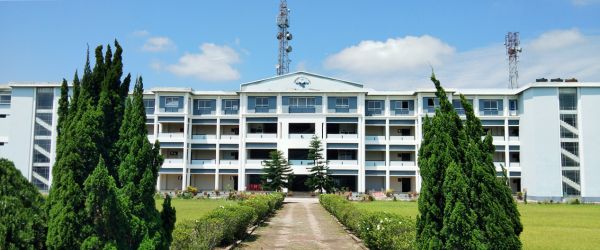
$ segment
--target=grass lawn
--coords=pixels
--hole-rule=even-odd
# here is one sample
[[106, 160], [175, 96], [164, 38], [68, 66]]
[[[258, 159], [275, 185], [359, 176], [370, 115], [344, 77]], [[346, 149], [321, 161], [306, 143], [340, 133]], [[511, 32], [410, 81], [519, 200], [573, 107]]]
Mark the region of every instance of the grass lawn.
[[[226, 204], [233, 204], [237, 202], [221, 199], [184, 199], [172, 198], [172, 204], [176, 210], [176, 219], [178, 223], [184, 220], [191, 219], [196, 219], [201, 217], [205, 214], [213, 209]], [[162, 209], [163, 199], [156, 199], [156, 207], [160, 212]]]
[[[598, 249], [600, 246], [600, 205], [578, 205], [556, 204], [519, 204], [519, 210], [521, 214], [521, 220], [524, 226], [524, 230], [521, 236], [524, 249]], [[406, 215], [414, 218], [418, 213], [417, 202], [405, 202], [377, 201], [375, 202], [360, 202], [354, 203], [360, 208], [372, 211], [384, 211]]]

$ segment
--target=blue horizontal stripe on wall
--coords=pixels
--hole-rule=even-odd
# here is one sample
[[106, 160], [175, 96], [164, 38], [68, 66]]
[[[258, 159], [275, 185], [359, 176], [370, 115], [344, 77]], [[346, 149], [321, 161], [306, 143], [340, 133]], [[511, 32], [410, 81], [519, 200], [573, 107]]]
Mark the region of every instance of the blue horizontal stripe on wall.
[[246, 143], [246, 148], [259, 149], [275, 149], [277, 148], [277, 144], [275, 143]]
[[146, 123], [154, 123], [154, 119], [146, 119]]
[[510, 176], [513, 177], [520, 177], [521, 176], [521, 172], [510, 172]]
[[512, 152], [516, 152], [520, 151], [520, 146], [518, 145], [510, 145], [509, 147], [509, 151]]
[[365, 146], [366, 150], [375, 151], [385, 151], [386, 147], [385, 145], [367, 145]]
[[194, 149], [214, 149], [216, 148], [216, 144], [191, 144], [191, 148]]
[[235, 124], [235, 125], [239, 124], [239, 119], [221, 119], [220, 122], [221, 120], [221, 124]]
[[415, 149], [415, 145], [390, 145], [390, 150], [407, 150], [414, 151]]
[[220, 169], [219, 172], [221, 174], [235, 174], [233, 173], [237, 174], [238, 172], [238, 170], [236, 169]]
[[216, 124], [217, 122], [217, 120], [215, 119], [192, 119], [192, 124]]
[[327, 117], [326, 120], [327, 123], [356, 123], [358, 122], [358, 118], [356, 117]]
[[384, 176], [386, 175], [385, 170], [366, 170], [365, 173], [365, 175], [370, 176]]
[[508, 120], [508, 125], [510, 126], [519, 125], [519, 120]]
[[161, 142], [160, 145], [161, 148], [179, 148], [183, 147], [183, 142]]
[[338, 170], [336, 169], [332, 170], [330, 169], [329, 171], [330, 175], [358, 175], [358, 170]]
[[496, 145], [495, 148], [496, 151], [503, 151], [501, 152], [505, 151], [505, 146], [501, 145]]
[[481, 120], [482, 125], [485, 126], [504, 126], [504, 120]]
[[178, 121], [182, 122], [184, 121], [184, 117], [158, 117], [158, 121]]
[[183, 169], [181, 168], [160, 168], [159, 171], [159, 173], [182, 173], [183, 171]]
[[389, 123], [391, 125], [413, 125], [415, 124], [415, 120], [390, 120]]
[[220, 144], [220, 148], [223, 149], [238, 149], [239, 147], [239, 145], [235, 144]]
[[496, 172], [496, 176], [499, 177], [503, 177], [504, 176], [503, 172]]
[[365, 124], [370, 125], [385, 125], [386, 123], [386, 121], [384, 120], [365, 120]]
[[193, 174], [214, 174], [216, 172], [215, 169], [190, 169], [190, 173]]
[[247, 174], [262, 174], [264, 173], [263, 169], [246, 169], [245, 172]]
[[416, 175], [416, 171], [390, 171], [390, 176], [414, 176]]
[[248, 117], [247, 119], [246, 117], [246, 122], [251, 123], [277, 123], [278, 120], [277, 117]]
[[327, 148], [330, 149], [357, 149], [358, 147], [358, 143], [327, 143]]

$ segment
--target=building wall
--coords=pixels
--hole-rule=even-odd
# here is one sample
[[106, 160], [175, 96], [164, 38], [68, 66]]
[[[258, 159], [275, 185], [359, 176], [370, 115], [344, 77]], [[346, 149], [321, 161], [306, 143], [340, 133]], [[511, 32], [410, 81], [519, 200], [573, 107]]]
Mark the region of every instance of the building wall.
[[528, 196], [532, 198], [551, 199], [560, 199], [563, 195], [562, 191], [561, 158], [559, 135], [559, 123], [560, 119], [559, 115], [558, 92], [558, 88], [533, 88], [525, 91], [522, 95], [520, 101], [523, 112], [520, 119], [520, 142], [522, 174], [522, 188], [527, 190]]
[[12, 88], [11, 109], [10, 116], [7, 116], [7, 121], [10, 126], [9, 130], [8, 146], [5, 151], [4, 149], [5, 155], [1, 156], [13, 161], [15, 165], [27, 179], [31, 181], [31, 164], [32, 146], [33, 124], [35, 93], [34, 88]]
[[586, 200], [600, 202], [600, 112], [598, 109], [600, 106], [600, 88], [580, 88], [580, 119], [581, 123], [580, 130], [580, 155], [582, 159], [581, 171], [582, 187], [582, 197]]

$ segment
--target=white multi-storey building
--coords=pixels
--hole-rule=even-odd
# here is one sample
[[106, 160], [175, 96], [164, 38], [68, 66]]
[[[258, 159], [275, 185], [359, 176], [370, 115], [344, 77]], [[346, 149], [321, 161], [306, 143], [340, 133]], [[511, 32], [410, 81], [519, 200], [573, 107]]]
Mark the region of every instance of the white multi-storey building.
[[[409, 91], [374, 91], [359, 84], [304, 72], [298, 72], [243, 84], [238, 92], [199, 91], [188, 88], [155, 88], [145, 93], [148, 136], [150, 141], [159, 140], [165, 160], [156, 187], [160, 190], [179, 190], [192, 185], [202, 190], [251, 190], [260, 188], [260, 174], [270, 151], [279, 150], [288, 158], [296, 176], [292, 190], [306, 191], [304, 184], [310, 166], [307, 160], [309, 141], [314, 134], [322, 140], [331, 173], [338, 186], [360, 192], [392, 189], [397, 192], [418, 192], [420, 188], [418, 151], [422, 136], [421, 123], [424, 116], [433, 114], [438, 103], [434, 89]], [[465, 114], [456, 95], [463, 94], [472, 102], [486, 131], [491, 132], [496, 150], [493, 158], [500, 175], [501, 165], [507, 168], [511, 188], [515, 192], [527, 189], [529, 199], [545, 199], [560, 200], [567, 197], [580, 197], [587, 201], [600, 201], [600, 112], [600, 83], [565, 82], [553, 80], [532, 83], [518, 89], [446, 90], [459, 114]], [[47, 190], [52, 180], [51, 172], [56, 141], [56, 115], [60, 84], [28, 84], [12, 83], [0, 88], [0, 156], [12, 160], [25, 176], [42, 190]]]

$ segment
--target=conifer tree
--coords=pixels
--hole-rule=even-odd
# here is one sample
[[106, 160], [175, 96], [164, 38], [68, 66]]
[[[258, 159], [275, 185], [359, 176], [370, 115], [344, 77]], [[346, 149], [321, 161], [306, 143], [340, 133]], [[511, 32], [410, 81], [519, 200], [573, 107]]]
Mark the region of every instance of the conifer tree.
[[98, 165], [84, 183], [84, 190], [87, 196], [85, 202], [85, 210], [86, 214], [90, 219], [91, 232], [84, 241], [82, 245], [82, 249], [104, 249], [117, 247], [121, 249], [125, 248], [123, 236], [125, 235], [127, 227], [124, 223], [127, 222], [123, 207], [122, 200], [119, 198], [114, 179], [109, 174], [101, 155]]
[[46, 214], [43, 209], [44, 205], [44, 199], [35, 186], [27, 180], [15, 166], [12, 162], [6, 159], [0, 158], [0, 249], [45, 249], [44, 244], [46, 233]]
[[65, 122], [63, 122], [67, 119], [68, 115], [69, 103], [68, 97], [69, 99], [68, 92], [68, 85], [66, 79], [63, 78], [63, 80], [61, 86], [61, 93], [58, 104], [59, 104], [58, 110], [57, 114], [58, 114], [57, 128], [58, 134], [60, 134]]
[[163, 229], [164, 238], [162, 243], [163, 243], [164, 249], [168, 249], [172, 242], [173, 238], [172, 233], [175, 227], [176, 217], [176, 212], [175, 208], [171, 204], [171, 197], [167, 194], [162, 205], [161, 217]]
[[305, 184], [312, 190], [316, 190], [320, 193], [324, 192], [328, 193], [332, 192], [333, 186], [333, 181], [330, 176], [328, 162], [324, 159], [323, 154], [323, 150], [322, 144], [319, 138], [314, 134], [310, 143], [309, 150], [308, 159], [312, 161], [312, 166], [310, 170], [310, 174]]
[[74, 113], [77, 108], [77, 102], [79, 98], [80, 91], [81, 85], [77, 70], [76, 70], [74, 75], [73, 82], [72, 98], [71, 99], [69, 109], [71, 110], [71, 114]]
[[291, 183], [293, 176], [292, 170], [288, 162], [283, 155], [283, 152], [278, 150], [270, 152], [270, 160], [265, 161], [263, 171], [264, 169], [265, 174], [261, 176], [262, 180], [263, 187], [265, 190], [276, 191], [280, 192], [284, 188], [288, 187]]

